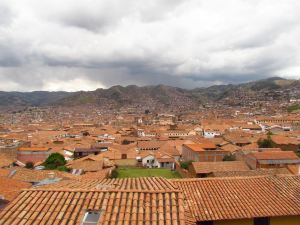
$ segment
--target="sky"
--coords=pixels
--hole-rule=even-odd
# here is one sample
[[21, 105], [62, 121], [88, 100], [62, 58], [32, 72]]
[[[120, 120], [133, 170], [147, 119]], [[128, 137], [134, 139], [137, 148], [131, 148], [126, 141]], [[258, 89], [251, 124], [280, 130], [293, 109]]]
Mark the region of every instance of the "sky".
[[98, 88], [107, 88], [114, 85], [151, 85], [162, 84], [186, 88], [202, 87], [218, 84], [239, 83], [276, 76], [295, 79], [300, 79], [300, 0], [153, 0], [149, 1], [133, 0], [31, 0], [0, 0], [0, 91], [29, 91], [38, 90], [59, 91], [94, 90]]

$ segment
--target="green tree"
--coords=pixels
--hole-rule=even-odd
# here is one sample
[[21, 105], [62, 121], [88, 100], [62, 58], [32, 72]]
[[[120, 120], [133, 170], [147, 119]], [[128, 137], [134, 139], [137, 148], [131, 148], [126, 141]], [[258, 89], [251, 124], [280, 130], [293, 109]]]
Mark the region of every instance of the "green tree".
[[112, 169], [110, 176], [108, 177], [113, 178], [118, 178], [119, 174], [117, 170], [118, 169], [114, 169], [113, 171]]
[[180, 167], [184, 169], [188, 170], [189, 166], [191, 165], [193, 161], [191, 159], [190, 161], [186, 161], [180, 162]]
[[269, 135], [267, 139], [259, 139], [257, 143], [260, 149], [261, 148], [271, 148], [275, 147], [275, 144]]
[[43, 165], [44, 165], [46, 169], [48, 169], [53, 170], [59, 168], [57, 167], [65, 166], [66, 162], [65, 158], [64, 157], [64, 156], [59, 153], [53, 153], [51, 154], [50, 154], [48, 158], [46, 160]]
[[300, 104], [294, 104], [296, 105], [292, 105], [287, 108], [287, 111], [291, 113], [291, 112], [300, 110]]
[[70, 172], [71, 170], [72, 169], [65, 166], [59, 166], [58, 165], [57, 170], [66, 172]]
[[236, 160], [236, 156], [230, 153], [231, 154], [228, 154], [223, 157], [223, 161], [235, 161]]

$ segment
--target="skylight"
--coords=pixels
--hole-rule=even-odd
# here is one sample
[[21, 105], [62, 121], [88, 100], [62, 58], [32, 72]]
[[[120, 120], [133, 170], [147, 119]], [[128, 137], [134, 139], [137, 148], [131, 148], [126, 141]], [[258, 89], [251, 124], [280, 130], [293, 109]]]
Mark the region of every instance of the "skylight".
[[88, 210], [85, 214], [82, 222], [82, 225], [98, 225], [99, 220], [101, 215], [101, 211]]

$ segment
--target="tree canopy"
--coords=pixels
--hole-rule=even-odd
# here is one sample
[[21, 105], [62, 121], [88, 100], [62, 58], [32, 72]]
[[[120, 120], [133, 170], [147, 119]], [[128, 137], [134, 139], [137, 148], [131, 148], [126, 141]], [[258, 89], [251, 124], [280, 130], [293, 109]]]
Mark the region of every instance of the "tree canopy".
[[44, 165], [46, 169], [57, 169], [57, 168], [65, 165], [66, 164], [66, 160], [65, 160], [64, 156], [59, 153], [54, 153], [50, 154], [46, 160], [43, 165]]
[[228, 154], [223, 157], [223, 161], [235, 161], [236, 159], [235, 155], [231, 154]]
[[257, 143], [258, 143], [259, 148], [271, 148], [275, 147], [275, 144], [269, 135], [267, 139], [259, 139]]

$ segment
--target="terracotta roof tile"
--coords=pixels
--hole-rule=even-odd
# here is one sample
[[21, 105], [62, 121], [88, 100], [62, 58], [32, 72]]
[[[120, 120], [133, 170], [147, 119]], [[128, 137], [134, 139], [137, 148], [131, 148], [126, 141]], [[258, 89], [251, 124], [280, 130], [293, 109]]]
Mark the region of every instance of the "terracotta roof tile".
[[258, 160], [300, 160], [296, 154], [292, 151], [263, 151], [261, 152], [253, 152], [249, 154]]
[[10, 170], [8, 169], [1, 169], [0, 167], [0, 177], [8, 177], [9, 173], [10, 175]]
[[49, 148], [41, 147], [22, 147], [17, 150], [22, 151], [50, 151], [50, 149]]
[[243, 161], [224, 161], [220, 162], [192, 162], [192, 166], [197, 174], [200, 173], [210, 173], [214, 172], [231, 171], [246, 171], [250, 170], [246, 163]]
[[4, 198], [5, 199], [9, 201], [13, 200], [14, 198], [18, 196], [22, 189], [31, 187], [31, 185], [30, 183], [14, 180], [10, 178], [6, 177], [0, 177], [0, 196], [1, 194]]
[[[64, 189], [68, 188], [75, 189], [111, 189], [142, 190], [150, 190], [148, 191], [157, 190], [178, 190], [177, 186], [172, 183], [171, 181], [164, 178], [156, 177], [143, 177], [141, 178], [126, 178], [104, 179], [99, 178], [97, 179], [92, 179], [90, 180], [86, 179], [80, 180], [80, 178], [76, 180], [69, 180], [58, 182], [54, 184], [43, 186], [43, 188], [52, 189]], [[79, 178], [83, 176], [78, 176]]]
[[103, 190], [48, 190], [41, 189], [37, 190], [24, 190], [9, 206], [4, 209], [0, 215], [0, 223], [4, 225], [10, 225], [16, 223], [21, 224], [25, 223], [50, 224], [80, 224], [87, 210], [93, 210], [101, 212], [99, 221], [99, 225], [122, 224], [157, 224], [184, 225], [185, 221], [183, 205], [183, 196], [180, 191], [170, 190], [172, 191], [124, 190], [111, 190], [107, 191]]
[[73, 169], [81, 169], [87, 172], [103, 170], [104, 164], [104, 160], [102, 155], [100, 154], [98, 155], [89, 155], [82, 158], [73, 160], [68, 162], [67, 166], [72, 168]]
[[270, 169], [260, 169], [245, 171], [223, 171], [213, 172], [212, 176], [215, 177], [241, 177], [258, 176], [277, 175], [291, 175], [292, 173], [286, 168], [277, 168], [273, 169], [269, 168]]
[[282, 145], [280, 144], [286, 145], [290, 144], [295, 145], [299, 145], [300, 147], [300, 141], [294, 138], [287, 137], [279, 135], [272, 135], [271, 137], [274, 143], [275, 142], [277, 144]]
[[16, 160], [8, 154], [2, 153], [0, 153], [0, 168], [7, 167], [11, 165]]
[[204, 151], [206, 149], [216, 149], [216, 145], [215, 144], [211, 142], [212, 143], [206, 142], [208, 143], [194, 144], [185, 144], [183, 145], [189, 148], [194, 151]]
[[38, 182], [42, 180], [50, 178], [49, 177], [49, 173], [54, 173], [54, 176], [58, 178], [67, 179], [75, 179], [76, 175], [73, 175], [69, 173], [60, 171], [52, 170], [32, 170], [24, 168], [16, 167], [14, 167], [9, 170], [11, 171], [15, 171], [11, 177], [12, 179], [29, 182]]
[[300, 176], [277, 177], [273, 176], [266, 177], [224, 178], [192, 179], [173, 180], [173, 182], [183, 191], [185, 199], [185, 203], [195, 219], [198, 221], [223, 220], [262, 217], [286, 216], [291, 215], [300, 215], [300, 203], [299, 199], [300, 183]]

